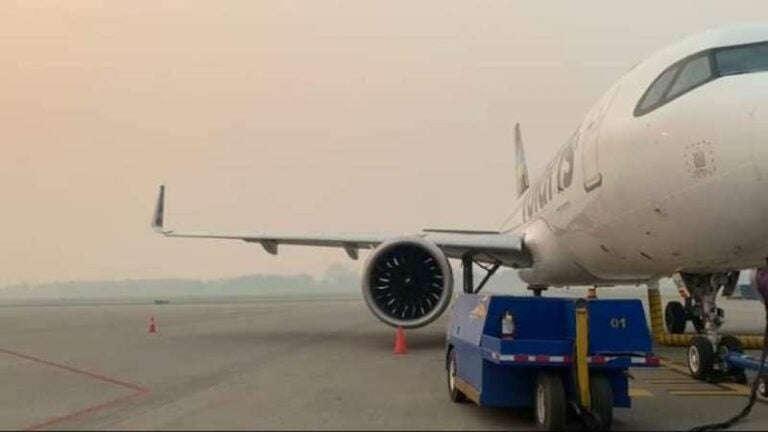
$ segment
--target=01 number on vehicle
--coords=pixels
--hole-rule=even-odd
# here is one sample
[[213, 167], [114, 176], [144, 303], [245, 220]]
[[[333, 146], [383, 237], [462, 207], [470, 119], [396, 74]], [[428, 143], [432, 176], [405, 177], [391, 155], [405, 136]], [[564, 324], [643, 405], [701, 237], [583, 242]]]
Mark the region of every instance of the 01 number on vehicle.
[[628, 324], [627, 319], [624, 317], [614, 317], [610, 319], [610, 324], [611, 328], [616, 329], [626, 329]]

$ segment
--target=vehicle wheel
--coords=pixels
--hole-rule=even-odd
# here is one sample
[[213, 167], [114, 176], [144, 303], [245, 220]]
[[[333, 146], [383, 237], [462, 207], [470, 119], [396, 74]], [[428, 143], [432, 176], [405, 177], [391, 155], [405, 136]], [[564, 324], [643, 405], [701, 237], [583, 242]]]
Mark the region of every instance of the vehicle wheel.
[[[738, 353], [740, 354], [744, 352], [743, 346], [741, 342], [737, 337], [730, 335], [726, 335], [721, 338], [720, 343], [720, 347], [725, 349], [728, 352]], [[746, 376], [742, 368], [732, 367], [728, 367], [727, 371], [730, 376], [734, 377], [737, 381], [742, 383], [746, 383]]]
[[665, 322], [667, 329], [670, 333], [677, 334], [683, 333], [685, 331], [686, 319], [685, 309], [681, 303], [677, 301], [672, 301], [667, 303], [665, 310]]
[[708, 378], [711, 373], [715, 357], [715, 353], [711, 343], [708, 339], [702, 336], [696, 336], [691, 339], [688, 349], [687, 358], [688, 356], [688, 367], [692, 377], [701, 380]]
[[447, 381], [450, 400], [456, 403], [462, 403], [466, 401], [466, 397], [464, 393], [456, 387], [457, 369], [457, 364], [455, 352], [452, 348], [448, 354], [447, 377]]
[[537, 378], [534, 395], [534, 411], [537, 429], [551, 431], [564, 429], [566, 416], [566, 398], [563, 383], [559, 376], [548, 372], [540, 372]]
[[592, 413], [599, 417], [602, 425], [602, 430], [611, 430], [613, 407], [613, 397], [611, 383], [606, 375], [597, 374], [590, 377], [590, 393], [591, 409]]

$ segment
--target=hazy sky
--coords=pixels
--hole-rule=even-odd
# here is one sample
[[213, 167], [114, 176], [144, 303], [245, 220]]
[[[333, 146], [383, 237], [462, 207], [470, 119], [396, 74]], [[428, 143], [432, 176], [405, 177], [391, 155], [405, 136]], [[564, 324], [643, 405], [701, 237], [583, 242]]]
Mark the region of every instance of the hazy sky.
[[514, 202], [512, 129], [515, 120], [522, 123], [528, 161], [534, 176], [554, 149], [567, 139], [589, 107], [612, 82], [648, 54], [689, 34], [720, 25], [768, 19], [765, 1], [560, 1], [255, 1], [15, 1], [0, 2], [0, 284], [67, 279], [170, 277], [214, 277], [253, 273], [322, 272], [329, 263], [346, 260], [343, 251], [283, 247], [278, 258], [265, 254], [259, 246], [233, 241], [164, 239], [152, 233], [148, 225], [158, 184], [168, 184], [167, 223], [177, 228], [293, 232], [332, 231], [417, 231], [424, 227], [496, 228]]

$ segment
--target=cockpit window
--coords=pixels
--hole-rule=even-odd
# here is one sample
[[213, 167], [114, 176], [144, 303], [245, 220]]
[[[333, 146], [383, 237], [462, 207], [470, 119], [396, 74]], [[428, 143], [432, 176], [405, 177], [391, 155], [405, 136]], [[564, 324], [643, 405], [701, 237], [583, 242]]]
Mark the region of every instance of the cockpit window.
[[694, 58], [690, 60], [684, 65], [667, 93], [666, 98], [670, 100], [708, 81], [712, 76], [709, 55], [705, 54]]
[[719, 69], [720, 75], [730, 75], [762, 71], [768, 71], [768, 43], [762, 43], [753, 45], [725, 48], [716, 50], [714, 56]]
[[637, 111], [645, 112], [650, 110], [661, 103], [662, 99], [670, 85], [677, 72], [677, 67], [673, 67], [668, 69], [658, 77], [648, 90], [638, 106]]
[[672, 65], [659, 75], [657, 79], [652, 83], [638, 103], [635, 109], [634, 116], [641, 116], [658, 108], [692, 90], [708, 82], [724, 76], [764, 71], [768, 71], [768, 42], [759, 43], [706, 50], [685, 58]]

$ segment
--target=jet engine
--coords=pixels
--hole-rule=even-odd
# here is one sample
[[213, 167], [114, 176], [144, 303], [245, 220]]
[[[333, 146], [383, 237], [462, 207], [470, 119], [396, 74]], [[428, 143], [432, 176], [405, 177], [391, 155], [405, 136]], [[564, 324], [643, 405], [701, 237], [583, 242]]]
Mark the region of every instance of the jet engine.
[[362, 278], [362, 290], [366, 304], [376, 317], [385, 323], [395, 327], [414, 328], [425, 326], [439, 317], [450, 303], [453, 287], [453, 277], [450, 263], [442, 250], [430, 241], [420, 237], [405, 237], [382, 243], [369, 256]]

